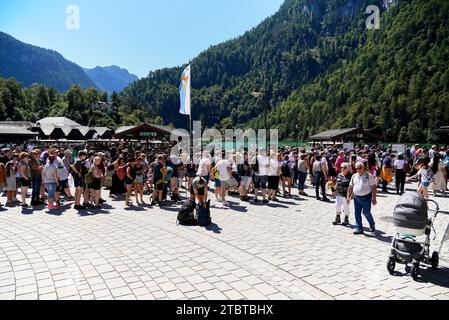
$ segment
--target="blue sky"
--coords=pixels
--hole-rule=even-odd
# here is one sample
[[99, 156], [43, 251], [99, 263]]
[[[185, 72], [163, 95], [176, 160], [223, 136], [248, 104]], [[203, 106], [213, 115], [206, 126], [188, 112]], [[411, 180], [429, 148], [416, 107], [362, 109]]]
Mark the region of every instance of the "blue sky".
[[[284, 0], [167, 0], [8, 0], [0, 0], [0, 31], [7, 33], [24, 42], [58, 51], [66, 58], [84, 67], [91, 68], [97, 66], [118, 65], [141, 77], [146, 76], [150, 70], [180, 65], [187, 62], [210, 46], [240, 35], [254, 27], [264, 19], [278, 10]], [[70, 30], [66, 28], [66, 9], [67, 5], [77, 5], [80, 10], [80, 30]]]

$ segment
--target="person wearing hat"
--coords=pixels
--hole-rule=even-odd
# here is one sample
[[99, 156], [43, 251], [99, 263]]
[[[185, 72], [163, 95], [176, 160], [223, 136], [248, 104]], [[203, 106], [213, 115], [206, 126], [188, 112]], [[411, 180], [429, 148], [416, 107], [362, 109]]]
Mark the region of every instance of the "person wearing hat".
[[341, 224], [341, 219], [342, 209], [345, 215], [345, 219], [342, 225], [347, 227], [349, 224], [350, 206], [349, 208], [350, 201], [348, 198], [348, 191], [352, 176], [351, 173], [351, 167], [349, 163], [341, 163], [341, 170], [337, 177], [336, 182], [336, 219], [333, 223], [333, 225], [337, 225]]

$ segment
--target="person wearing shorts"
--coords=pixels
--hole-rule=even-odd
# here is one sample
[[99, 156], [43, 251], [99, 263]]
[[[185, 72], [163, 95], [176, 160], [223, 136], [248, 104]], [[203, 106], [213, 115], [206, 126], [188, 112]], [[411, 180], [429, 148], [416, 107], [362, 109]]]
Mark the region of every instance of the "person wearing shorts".
[[207, 203], [208, 195], [207, 182], [204, 178], [200, 176], [201, 177], [197, 177], [193, 180], [192, 185], [190, 188], [191, 199], [195, 201], [198, 200], [199, 205], [203, 205]]
[[267, 192], [268, 174], [270, 165], [270, 161], [266, 154], [266, 150], [261, 148], [259, 155], [255, 158], [253, 162], [258, 164], [258, 172], [255, 172], [254, 177], [255, 198], [254, 201], [256, 204], [258, 201], [258, 191], [261, 190], [262, 195], [264, 204], [270, 202], [266, 198]]
[[26, 199], [28, 190], [31, 186], [31, 177], [30, 168], [28, 164], [29, 160], [30, 157], [28, 153], [22, 152], [19, 157], [19, 171], [21, 183], [21, 191], [22, 207], [25, 208], [29, 207], [27, 203], [26, 204]]
[[[134, 166], [135, 176], [134, 183], [134, 187], [137, 204], [139, 205], [144, 203], [143, 198], [143, 190], [144, 176], [144, 172], [143, 159], [139, 158], [135, 164]], [[139, 201], [139, 194], [140, 196], [141, 204]]]
[[84, 184], [84, 177], [86, 173], [86, 168], [84, 162], [87, 156], [86, 152], [80, 151], [78, 154], [78, 158], [72, 166], [71, 164], [72, 173], [75, 189], [75, 203], [74, 210], [84, 210], [87, 208], [81, 204], [81, 195], [83, 194]]
[[153, 170], [153, 181], [155, 188], [155, 195], [153, 198], [154, 203], [153, 204], [157, 203], [160, 206], [164, 205], [163, 204], [163, 194], [165, 186], [164, 173], [163, 175], [164, 161], [164, 156], [160, 155], [157, 157], [157, 161], [154, 163]]
[[218, 161], [215, 168], [218, 172], [220, 179], [220, 191], [218, 201], [226, 203], [226, 191], [228, 187], [228, 186], [227, 182], [231, 179], [232, 175], [232, 171], [231, 164], [229, 160], [225, 159], [227, 153], [223, 152], [222, 157], [222, 159]]
[[57, 171], [57, 167], [55, 163], [56, 162], [56, 158], [54, 154], [53, 154], [48, 157], [48, 161], [43, 170], [43, 181], [48, 193], [48, 209], [59, 209], [59, 206], [53, 204], [58, 200], [55, 198], [56, 194], [56, 190], [58, 183]]
[[100, 203], [101, 195], [101, 180], [104, 176], [103, 170], [102, 170], [100, 166], [101, 164], [101, 157], [96, 156], [98, 157], [95, 157], [93, 162], [94, 166], [92, 170], [93, 178], [93, 182], [89, 185], [89, 189], [93, 190], [94, 196], [94, 209], [101, 209]]
[[246, 151], [244, 154], [243, 164], [238, 164], [238, 172], [241, 179], [240, 186], [240, 196], [241, 194], [240, 200], [246, 202], [250, 200], [248, 196], [248, 191], [252, 182], [252, 170], [251, 166], [249, 162], [248, 154]]
[[135, 158], [131, 158], [127, 166], [126, 167], [126, 175], [124, 181], [126, 188], [127, 192], [126, 193], [126, 199], [125, 203], [126, 207], [130, 207], [130, 198], [132, 193], [133, 185], [134, 185], [135, 173], [134, 165], [136, 160]]
[[268, 200], [277, 201], [277, 200], [276, 196], [279, 189], [280, 175], [280, 168], [278, 159], [278, 155], [276, 152], [272, 151], [270, 153], [270, 166], [268, 174]]

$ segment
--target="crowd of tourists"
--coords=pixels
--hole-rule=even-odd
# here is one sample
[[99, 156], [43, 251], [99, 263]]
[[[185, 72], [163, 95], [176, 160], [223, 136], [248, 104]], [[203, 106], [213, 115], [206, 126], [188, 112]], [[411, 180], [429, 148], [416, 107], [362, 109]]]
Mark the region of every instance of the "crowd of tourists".
[[[188, 197], [202, 205], [207, 202], [212, 191], [217, 201], [229, 206], [228, 197], [237, 196], [241, 201], [265, 204], [278, 201], [279, 196], [286, 198], [311, 196], [305, 192], [312, 186], [316, 200], [328, 202], [331, 196], [336, 202], [336, 216], [334, 224], [349, 226], [350, 204], [354, 200], [356, 225], [355, 234], [363, 234], [362, 212], [369, 224], [371, 231], [375, 232], [375, 222], [371, 213], [371, 206], [377, 204], [377, 189], [389, 194], [389, 186], [394, 180], [394, 189], [398, 195], [404, 193], [407, 180], [418, 179], [419, 185], [418, 192], [428, 199], [431, 193], [446, 196], [449, 173], [449, 147], [434, 146], [429, 149], [416, 145], [408, 148], [402, 153], [394, 153], [391, 147], [362, 145], [354, 150], [331, 148], [281, 148], [277, 150], [260, 150], [253, 157], [247, 152], [242, 153], [227, 151], [222, 154], [204, 152], [198, 165], [187, 164], [189, 157], [185, 155], [170, 157], [169, 152], [158, 154], [145, 151], [139, 147], [134, 150], [126, 146], [114, 146], [110, 149], [101, 151], [66, 149], [51, 146], [42, 150], [30, 146], [26, 148], [4, 149], [0, 151], [0, 190], [6, 197], [6, 207], [21, 206], [28, 210], [45, 205], [51, 210], [62, 210], [69, 206], [63, 204], [72, 203], [76, 210], [99, 210], [106, 201], [123, 199], [126, 207], [145, 205], [163, 207], [168, 201], [181, 202], [181, 194], [185, 191]], [[106, 189], [109, 193], [108, 200], [104, 200]]]

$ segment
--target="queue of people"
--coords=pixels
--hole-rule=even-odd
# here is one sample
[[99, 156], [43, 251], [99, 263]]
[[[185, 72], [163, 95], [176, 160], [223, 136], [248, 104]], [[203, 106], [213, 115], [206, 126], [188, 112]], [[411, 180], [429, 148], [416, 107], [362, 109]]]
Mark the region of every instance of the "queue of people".
[[[449, 150], [435, 146], [428, 150], [414, 146], [397, 155], [388, 147], [366, 145], [355, 150], [339, 150], [335, 148], [281, 148], [277, 150], [260, 149], [252, 158], [247, 151], [242, 154], [230, 151], [215, 155], [204, 151], [198, 165], [186, 164], [189, 158], [184, 155], [173, 157], [167, 153], [153, 154], [140, 149], [136, 150], [117, 148], [101, 152], [89, 150], [67, 150], [52, 146], [43, 150], [29, 149], [0, 150], [0, 190], [6, 193], [6, 207], [20, 205], [24, 208], [37, 207], [45, 205], [51, 210], [61, 209], [61, 204], [72, 201], [76, 210], [99, 210], [106, 201], [103, 197], [103, 188], [109, 189], [109, 197], [114, 200], [123, 195], [126, 207], [134, 207], [133, 197], [137, 206], [144, 205], [147, 194], [150, 206], [164, 206], [168, 198], [176, 202], [181, 201], [181, 190], [185, 189], [191, 199], [203, 205], [210, 199], [209, 193], [213, 190], [217, 201], [229, 206], [227, 199], [230, 195], [239, 195], [241, 201], [266, 204], [279, 201], [279, 196], [286, 198], [310, 196], [306, 193], [308, 176], [315, 192], [314, 197], [319, 201], [330, 202], [330, 196], [336, 201], [336, 217], [333, 224], [349, 226], [350, 204], [354, 200], [356, 227], [355, 234], [363, 234], [362, 213], [368, 222], [371, 231], [375, 231], [375, 224], [371, 211], [372, 206], [377, 204], [377, 193], [378, 187], [385, 193], [389, 193], [389, 186], [394, 180], [396, 194], [404, 194], [406, 181], [419, 179], [419, 191], [428, 199], [430, 190], [435, 194], [446, 195], [449, 172]], [[69, 181], [76, 192], [72, 196]], [[28, 203], [28, 193], [31, 188], [31, 199]]]

